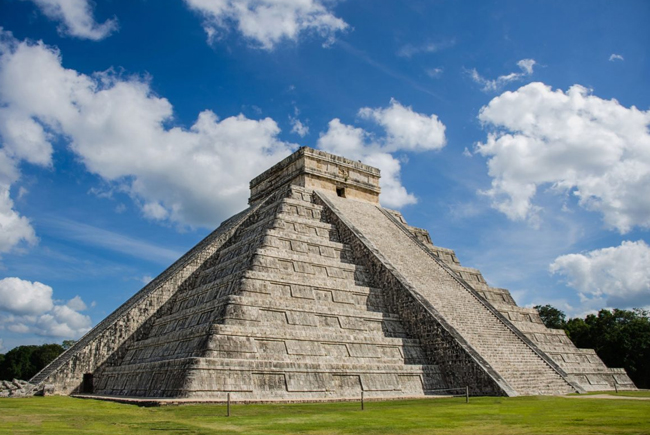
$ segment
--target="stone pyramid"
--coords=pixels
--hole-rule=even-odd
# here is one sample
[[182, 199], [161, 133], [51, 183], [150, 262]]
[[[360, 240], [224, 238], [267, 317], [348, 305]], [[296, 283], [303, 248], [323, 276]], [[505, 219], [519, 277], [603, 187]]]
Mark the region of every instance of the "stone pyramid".
[[461, 266], [452, 250], [434, 246], [427, 231], [407, 225], [400, 213], [379, 207], [379, 171], [373, 167], [304, 147], [251, 181], [250, 208], [232, 217], [98, 325], [30, 381], [58, 394], [89, 393], [105, 396], [161, 397], [222, 400], [231, 392], [239, 400], [321, 400], [359, 397], [362, 391], [369, 397], [415, 397], [468, 386], [471, 394], [511, 395], [561, 394], [593, 390], [635, 387], [622, 369], [608, 369], [592, 350], [576, 349], [562, 330], [546, 329], [534, 309], [518, 307], [507, 290], [489, 287], [478, 270]]

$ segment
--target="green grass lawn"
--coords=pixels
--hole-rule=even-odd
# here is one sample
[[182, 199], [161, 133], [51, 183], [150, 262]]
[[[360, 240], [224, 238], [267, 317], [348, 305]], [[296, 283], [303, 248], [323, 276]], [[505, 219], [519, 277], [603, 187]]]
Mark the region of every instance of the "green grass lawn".
[[613, 391], [593, 392], [587, 393], [587, 395], [600, 395], [605, 394], [614, 396], [633, 397], [637, 397], [650, 398], [650, 390], [641, 390], [637, 391], [619, 391], [618, 393]]
[[552, 397], [486, 398], [473, 398], [466, 405], [464, 398], [374, 402], [366, 402], [366, 409], [361, 411], [358, 402], [256, 405], [232, 405], [230, 417], [225, 417], [225, 405], [190, 405], [147, 408], [101, 401], [77, 399], [66, 397], [37, 397], [24, 399], [0, 399], [0, 433], [99, 433], [114, 434], [118, 433], [247, 434], [568, 434], [650, 434], [650, 401], [632, 400], [578, 399]]

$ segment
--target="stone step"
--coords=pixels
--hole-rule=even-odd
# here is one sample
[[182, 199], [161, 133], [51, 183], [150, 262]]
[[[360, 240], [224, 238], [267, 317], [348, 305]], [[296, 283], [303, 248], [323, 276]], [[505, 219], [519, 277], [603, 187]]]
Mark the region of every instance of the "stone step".
[[284, 204], [300, 206], [314, 210], [323, 211], [323, 206], [307, 200], [291, 197], [287, 197], [282, 200]]
[[[260, 308], [265, 308], [290, 312], [307, 322], [311, 315], [311, 323], [302, 323], [306, 325], [315, 323], [315, 314], [334, 316], [340, 316], [352, 319], [364, 319], [394, 323], [399, 322], [399, 318], [382, 310], [379, 304], [369, 306], [359, 302], [367, 299], [367, 295], [335, 290], [329, 290], [329, 295], [327, 299], [309, 287], [299, 289], [294, 287], [290, 292], [298, 297], [286, 297], [281, 294], [271, 294], [250, 293], [233, 295], [228, 294], [210, 299], [197, 297], [192, 304], [187, 304], [188, 299], [177, 301], [171, 313], [156, 319], [150, 335], [157, 335], [165, 329], [182, 329], [184, 325], [179, 325], [179, 321], [211, 314], [220, 306], [229, 304], [254, 307], [258, 312]], [[253, 313], [241, 319], [256, 320], [257, 313]], [[196, 319], [195, 323], [205, 323]]]
[[198, 273], [196, 278], [197, 280], [197, 285], [202, 286], [210, 282], [222, 279], [235, 272], [242, 271], [246, 268], [248, 261], [245, 261], [254, 253], [247, 254], [243, 254], [227, 261], [221, 262], [211, 267], [202, 268]]
[[286, 197], [282, 202], [280, 212], [288, 214], [293, 214], [308, 219], [320, 220], [321, 216], [322, 206], [313, 203]]
[[[439, 373], [441, 369], [436, 365], [426, 364], [390, 364], [376, 363], [371, 361], [360, 363], [350, 362], [346, 363], [336, 362], [312, 362], [305, 360], [299, 362], [267, 360], [262, 359], [254, 360], [247, 359], [219, 358], [189, 357], [184, 364], [196, 366], [201, 369], [222, 370], [228, 371], [233, 370], [245, 370], [263, 372], [272, 371], [295, 372], [317, 372], [350, 374], [369, 373], [384, 373], [388, 372], [404, 374]], [[115, 373], [126, 372], [131, 370], [138, 371], [154, 370], [165, 365], [165, 361], [159, 361], [152, 364], [148, 363], [130, 364], [127, 369], [125, 366], [106, 367], [107, 373]]]
[[360, 287], [351, 287], [335, 289], [302, 284], [260, 281], [262, 280], [244, 279], [236, 295], [252, 298], [267, 297], [294, 300], [298, 303], [328, 305], [332, 304], [343, 307], [365, 311], [378, 312], [388, 312], [381, 291], [376, 289]]
[[227, 310], [223, 324], [231, 326], [240, 326], [254, 329], [260, 325], [273, 326], [279, 328], [296, 329], [303, 337], [316, 332], [329, 332], [335, 334], [363, 334], [368, 337], [384, 337], [407, 338], [408, 336], [399, 322], [383, 321], [373, 321], [351, 317], [324, 315], [306, 316], [299, 313], [287, 311], [260, 310], [255, 312], [255, 320], [240, 318], [251, 315], [240, 307], [229, 305], [227, 309], [236, 308], [236, 314], [232, 314], [230, 310]]
[[540, 323], [535, 323], [528, 321], [514, 320], [510, 320], [514, 325], [518, 327], [519, 330], [527, 334], [532, 333], [536, 334], [537, 333], [549, 335], [555, 335], [563, 337], [567, 335], [563, 330], [559, 330], [547, 328], [544, 324]]
[[320, 257], [335, 259], [341, 262], [349, 263], [353, 262], [351, 251], [344, 246], [338, 246], [334, 247], [325, 245], [324, 243], [335, 244], [324, 239], [318, 240], [314, 242], [312, 238], [303, 238], [312, 240], [310, 241], [293, 240], [290, 238], [280, 238], [268, 235], [268, 232], [260, 246], [260, 248], [280, 251], [280, 252], [303, 257], [305, 261], [316, 260]]
[[[341, 258], [340, 252], [330, 248], [326, 248], [315, 254], [305, 251], [302, 252], [290, 249], [285, 249], [267, 246], [263, 246], [256, 249], [253, 264], [260, 258], [264, 258], [271, 263], [284, 262], [289, 261], [295, 263], [306, 263], [314, 266], [335, 267], [343, 270], [354, 271], [366, 271], [365, 267], [353, 263], [349, 260]], [[261, 264], [266, 267], [270, 267], [281, 268], [274, 264]]]
[[[276, 270], [270, 271], [265, 271], [247, 270], [243, 276], [243, 281], [250, 280], [252, 285], [248, 288], [251, 292], [260, 287], [252, 284], [252, 281], [274, 283], [280, 285], [294, 285], [307, 286], [318, 289], [337, 290], [350, 292], [367, 295], [381, 293], [382, 289], [371, 286], [367, 283], [361, 284], [353, 279], [330, 277], [324, 277], [301, 274], [286, 274], [280, 273]], [[261, 289], [260, 292], [265, 292]]]
[[[276, 340], [255, 340], [252, 346], [245, 348], [234, 348], [230, 345], [224, 350], [222, 343], [213, 343], [212, 346], [217, 346], [217, 349], [209, 348], [200, 353], [193, 355], [209, 358], [215, 358], [247, 360], [263, 360], [298, 364], [303, 362], [307, 359], [315, 363], [324, 364], [362, 364], [369, 363], [394, 366], [403, 365], [419, 365], [427, 363], [426, 357], [422, 354], [408, 348], [404, 349], [393, 347], [384, 347], [382, 353], [369, 352], [362, 354], [354, 348], [350, 349], [344, 344], [322, 344], [315, 346], [308, 342], [287, 342]], [[131, 348], [124, 359], [123, 365], [129, 365], [170, 360], [163, 349], [151, 346], [147, 348]], [[145, 354], [141, 353], [147, 349], [151, 351]], [[176, 357], [180, 354], [175, 350]]]
[[294, 241], [317, 245], [320, 247], [328, 247], [337, 250], [350, 250], [349, 246], [343, 243], [326, 240], [320, 237], [313, 237], [302, 234], [298, 234], [294, 232], [279, 228], [271, 228], [266, 231], [264, 244], [262, 245], [275, 246], [272, 242], [270, 243], [266, 242], [266, 238], [271, 238], [289, 241]]
[[308, 315], [321, 315], [340, 316], [367, 320], [375, 322], [380, 321], [400, 322], [400, 318], [396, 313], [369, 311], [363, 306], [358, 306], [348, 302], [339, 302], [325, 303], [321, 300], [300, 298], [289, 298], [278, 296], [256, 295], [255, 297], [238, 295], [232, 295], [227, 297], [228, 304], [259, 309], [263, 308]]
[[602, 363], [598, 364], [580, 363], [569, 363], [558, 361], [558, 364], [568, 373], [609, 373], [612, 371]]
[[181, 330], [175, 330], [160, 336], [149, 336], [132, 344], [130, 349], [136, 349], [182, 342], [205, 338], [208, 332], [215, 337], [220, 335], [231, 336], [240, 336], [253, 338], [292, 340], [300, 337], [307, 341], [323, 343], [346, 343], [379, 346], [387, 346], [391, 347], [400, 346], [419, 347], [419, 341], [402, 337], [388, 337], [378, 334], [368, 334], [363, 331], [328, 328], [313, 328], [307, 329], [300, 325], [287, 325], [281, 328], [269, 324], [262, 323], [253, 327], [249, 325], [225, 324], [205, 324], [194, 326]]
[[339, 266], [328, 266], [315, 264], [294, 260], [283, 260], [278, 258], [270, 257], [256, 256], [253, 260], [253, 264], [248, 270], [266, 274], [271, 280], [280, 280], [291, 275], [302, 276], [304, 280], [344, 280], [350, 282], [360, 283], [362, 285], [369, 283], [369, 277], [364, 268], [360, 268], [353, 265], [340, 264]]
[[176, 295], [174, 302], [175, 305], [172, 313], [194, 308], [197, 305], [207, 301], [224, 297], [236, 290], [237, 285], [241, 274], [230, 275], [200, 284], [197, 283], [195, 286]]
[[361, 351], [366, 350], [377, 356], [378, 348], [408, 348], [415, 351], [420, 349], [420, 342], [416, 339], [401, 337], [389, 337], [377, 334], [367, 334], [362, 331], [348, 330], [335, 330], [330, 328], [308, 329], [294, 325], [289, 325], [283, 328], [273, 327], [273, 325], [258, 325], [251, 327], [246, 325], [226, 324], [214, 325], [212, 339], [221, 340], [220, 336], [242, 337], [247, 339], [264, 340], [279, 340], [297, 342], [305, 341], [318, 348], [324, 344], [345, 344]]
[[[316, 219], [312, 219], [284, 212], [280, 212], [275, 214], [272, 228], [292, 230], [304, 235], [312, 235], [320, 237], [324, 235], [329, 235], [329, 232], [335, 232], [336, 228], [332, 224]], [[310, 228], [314, 228], [326, 231], [322, 233], [316, 232], [312, 233], [299, 230], [301, 225]]]

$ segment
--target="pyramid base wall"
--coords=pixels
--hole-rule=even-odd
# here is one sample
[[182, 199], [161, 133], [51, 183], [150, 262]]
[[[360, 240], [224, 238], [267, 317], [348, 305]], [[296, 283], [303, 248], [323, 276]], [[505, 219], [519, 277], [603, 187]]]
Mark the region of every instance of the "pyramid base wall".
[[97, 382], [95, 394], [99, 396], [225, 400], [228, 394], [236, 396], [237, 400], [252, 401], [295, 401], [334, 400], [359, 397], [362, 391], [369, 397], [422, 397], [443, 390], [445, 385], [437, 366], [408, 365], [398, 368], [381, 365], [361, 364], [354, 365], [344, 364], [301, 363], [201, 358], [188, 358], [131, 366], [127, 369], [112, 368]]
[[586, 392], [603, 391], [632, 390], [638, 390], [623, 368], [610, 368], [603, 372], [589, 371], [585, 370], [575, 373], [569, 373], [568, 378], [582, 387]]

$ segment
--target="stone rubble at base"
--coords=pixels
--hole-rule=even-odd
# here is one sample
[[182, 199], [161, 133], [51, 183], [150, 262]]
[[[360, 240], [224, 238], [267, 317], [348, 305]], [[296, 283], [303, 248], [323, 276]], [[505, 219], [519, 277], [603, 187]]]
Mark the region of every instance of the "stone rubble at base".
[[379, 207], [379, 170], [311, 148], [303, 148], [251, 181], [250, 207], [227, 221], [29, 381], [56, 394], [92, 393], [117, 397], [224, 399], [229, 392], [241, 400], [320, 400], [356, 397], [363, 391], [367, 398], [424, 396], [441, 389], [470, 388], [471, 394], [514, 395], [558, 394], [598, 390], [636, 388], [623, 369], [608, 369], [592, 350], [576, 348], [563, 331], [546, 328], [534, 309], [518, 307], [507, 290], [489, 287], [478, 270], [461, 266], [452, 250], [433, 246], [428, 231], [408, 226], [400, 213]]
[[39, 391], [39, 387], [35, 385], [23, 380], [13, 379], [12, 381], [0, 380], [0, 397], [29, 397], [35, 395]]

